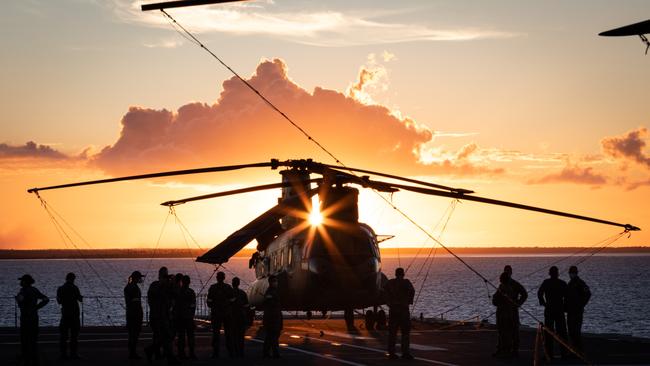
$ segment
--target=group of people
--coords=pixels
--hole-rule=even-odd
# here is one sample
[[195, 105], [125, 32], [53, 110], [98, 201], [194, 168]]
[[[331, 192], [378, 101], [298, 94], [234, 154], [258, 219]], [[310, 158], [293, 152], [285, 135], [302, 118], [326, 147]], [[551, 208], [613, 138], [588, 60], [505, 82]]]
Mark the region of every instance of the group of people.
[[[560, 353], [563, 358], [583, 352], [581, 332], [584, 310], [592, 295], [587, 285], [578, 275], [578, 269], [575, 265], [569, 268], [570, 279], [568, 283], [559, 278], [559, 270], [555, 265], [549, 268], [549, 278], [544, 280], [537, 292], [539, 304], [544, 307], [544, 337], [545, 353], [552, 358], [554, 345], [558, 338], [571, 348], [569, 349], [560, 343]], [[500, 277], [500, 284], [492, 299], [493, 304], [497, 307], [496, 315], [497, 319], [498, 339], [496, 357], [518, 357], [519, 345], [519, 308], [526, 300], [528, 296], [527, 292], [521, 284], [512, 278], [512, 266], [506, 265]]]
[[[180, 359], [196, 359], [195, 346], [195, 330], [196, 292], [190, 287], [191, 277], [183, 274], [170, 275], [166, 267], [161, 267], [158, 272], [158, 279], [150, 284], [146, 294], [149, 307], [149, 322], [152, 332], [152, 342], [144, 348], [147, 360], [166, 358], [169, 364], [178, 364]], [[239, 288], [240, 278], [234, 277], [230, 284], [225, 283], [225, 273], [217, 272], [217, 282], [209, 288], [206, 302], [211, 312], [213, 358], [218, 358], [220, 353], [220, 330], [224, 329], [225, 347], [231, 359], [244, 357], [244, 340], [247, 327], [252, 324], [254, 314], [250, 309], [246, 292]], [[39, 325], [38, 310], [48, 304], [49, 298], [32, 285], [36, 282], [30, 274], [19, 277], [21, 288], [15, 299], [21, 311], [20, 324], [21, 351], [24, 365], [38, 365], [38, 333]], [[60, 336], [60, 359], [80, 359], [77, 345], [80, 328], [80, 303], [84, 300], [75, 282], [75, 273], [67, 273], [65, 283], [57, 289], [57, 302], [61, 305]], [[142, 359], [137, 352], [138, 341], [143, 323], [142, 293], [140, 288], [144, 275], [137, 270], [129, 276], [124, 292], [129, 359]], [[263, 357], [279, 357], [279, 338], [283, 323], [277, 278], [269, 275], [268, 282], [269, 286], [265, 294], [263, 323], [266, 334]], [[177, 352], [172, 349], [176, 338]]]

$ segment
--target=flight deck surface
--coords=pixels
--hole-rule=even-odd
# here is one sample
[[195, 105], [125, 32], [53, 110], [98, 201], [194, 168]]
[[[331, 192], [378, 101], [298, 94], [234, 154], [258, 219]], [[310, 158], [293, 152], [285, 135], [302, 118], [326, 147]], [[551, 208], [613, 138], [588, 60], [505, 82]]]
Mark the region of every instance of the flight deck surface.
[[[339, 365], [527, 365], [532, 365], [535, 334], [534, 329], [522, 329], [520, 357], [512, 359], [502, 359], [491, 357], [495, 349], [497, 333], [493, 325], [479, 326], [475, 324], [435, 323], [414, 322], [411, 337], [411, 348], [414, 360], [388, 360], [385, 354], [387, 331], [366, 331], [360, 318], [356, 320], [357, 330], [348, 332], [342, 319], [286, 319], [281, 339], [281, 359], [262, 359], [263, 332], [257, 323], [248, 330], [244, 359], [228, 359], [223, 348], [220, 360], [211, 359], [211, 334], [206, 324], [200, 323], [197, 329], [197, 352], [198, 360], [182, 361], [183, 365]], [[39, 339], [41, 365], [148, 365], [146, 360], [128, 360], [126, 346], [127, 335], [124, 327], [88, 327], [81, 330], [79, 345], [80, 360], [58, 360], [58, 330], [54, 328], [41, 328]], [[585, 345], [588, 360], [594, 364], [639, 365], [650, 365], [650, 340], [614, 335], [585, 335]], [[20, 365], [18, 355], [20, 350], [18, 330], [14, 328], [0, 328], [0, 355], [3, 365]], [[142, 347], [151, 342], [151, 331], [145, 327], [139, 343], [139, 350], [143, 357]], [[554, 359], [552, 363], [566, 365], [585, 364], [576, 359], [570, 360]], [[152, 365], [167, 365], [165, 360], [154, 360]]]

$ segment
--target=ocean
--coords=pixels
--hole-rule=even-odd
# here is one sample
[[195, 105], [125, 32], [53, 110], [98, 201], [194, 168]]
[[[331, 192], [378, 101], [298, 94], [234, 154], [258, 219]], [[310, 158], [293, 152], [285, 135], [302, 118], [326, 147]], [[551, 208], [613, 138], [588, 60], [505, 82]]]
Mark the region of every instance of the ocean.
[[[192, 286], [198, 293], [214, 271], [214, 266], [194, 262], [190, 258], [154, 259], [0, 260], [0, 326], [14, 326], [18, 314], [13, 297], [19, 290], [18, 277], [25, 273], [31, 274], [36, 280], [35, 286], [50, 298], [51, 302], [40, 311], [41, 326], [53, 326], [58, 324], [60, 311], [55, 299], [57, 287], [63, 283], [67, 272], [77, 273], [77, 284], [85, 298], [83, 306], [84, 325], [121, 325], [125, 324], [122, 292], [129, 274], [136, 269], [148, 274], [143, 287], [143, 295], [150, 281], [154, 280], [160, 266], [166, 265], [172, 273], [182, 272], [192, 276]], [[622, 334], [650, 338], [650, 313], [646, 310], [650, 300], [650, 277], [646, 272], [650, 266], [650, 255], [638, 254], [605, 254], [588, 257], [579, 265], [581, 278], [590, 286], [593, 296], [586, 309], [583, 328], [585, 332]], [[447, 255], [440, 255], [439, 249], [437, 255], [427, 258], [425, 253], [415, 257], [402, 257], [394, 256], [382, 258], [382, 270], [391, 278], [397, 266], [407, 267], [407, 275], [416, 287], [416, 299], [413, 312], [414, 316], [434, 317], [452, 320], [466, 320], [487, 319], [494, 324], [494, 308], [489, 297], [495, 292], [456, 259]], [[567, 268], [584, 257], [562, 255], [463, 256], [465, 261], [496, 284], [504, 265], [511, 264], [514, 271], [513, 275], [530, 293], [524, 307], [532, 316], [520, 311], [522, 324], [536, 326], [536, 319], [543, 319], [543, 308], [539, 305], [536, 294], [537, 288], [547, 276], [549, 266], [555, 264], [560, 268], [561, 278], [568, 280]], [[233, 258], [226, 265], [224, 270], [230, 279], [234, 274], [242, 279], [242, 288], [246, 289], [248, 284], [254, 280], [254, 272], [247, 268], [248, 258]]]

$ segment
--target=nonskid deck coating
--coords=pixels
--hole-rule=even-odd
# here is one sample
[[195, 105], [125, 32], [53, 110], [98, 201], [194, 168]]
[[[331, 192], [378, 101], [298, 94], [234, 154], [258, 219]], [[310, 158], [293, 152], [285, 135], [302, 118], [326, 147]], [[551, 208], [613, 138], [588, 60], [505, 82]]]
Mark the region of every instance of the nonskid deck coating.
[[[183, 361], [183, 365], [351, 365], [355, 366], [368, 365], [532, 365], [534, 330], [522, 329], [520, 357], [516, 359], [496, 359], [492, 357], [496, 342], [496, 331], [493, 326], [479, 327], [473, 325], [435, 324], [414, 322], [411, 340], [414, 360], [388, 360], [385, 355], [387, 331], [368, 331], [363, 328], [363, 322], [357, 319], [358, 330], [347, 332], [341, 319], [287, 319], [280, 341], [282, 359], [261, 359], [263, 332], [257, 323], [247, 331], [246, 357], [237, 361], [223, 356], [217, 361], [211, 359], [210, 332], [202, 323], [197, 330], [197, 361]], [[58, 334], [56, 328], [43, 328], [39, 337], [40, 345], [41, 365], [147, 365], [147, 360], [127, 361], [126, 341], [127, 337], [126, 330], [121, 327], [83, 327], [80, 337], [79, 352], [84, 359], [62, 361], [58, 360]], [[611, 335], [585, 336], [587, 358], [594, 364], [611, 364], [650, 365], [650, 340]], [[0, 355], [3, 365], [19, 365], [19, 347], [17, 329], [4, 327], [0, 332]], [[146, 327], [141, 337], [140, 349], [151, 341], [151, 333]], [[566, 361], [555, 359], [552, 364], [582, 364], [576, 360]], [[166, 361], [154, 361], [153, 365], [166, 365]]]

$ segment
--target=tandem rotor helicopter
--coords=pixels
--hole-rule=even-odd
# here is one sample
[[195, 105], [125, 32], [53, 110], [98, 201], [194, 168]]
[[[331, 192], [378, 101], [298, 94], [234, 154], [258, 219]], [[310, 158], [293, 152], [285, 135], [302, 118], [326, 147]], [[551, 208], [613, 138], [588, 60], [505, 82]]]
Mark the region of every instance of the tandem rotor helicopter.
[[[256, 279], [247, 291], [252, 306], [261, 305], [269, 274], [279, 278], [283, 311], [345, 311], [348, 324], [353, 310], [383, 305], [382, 288], [387, 279], [383, 271], [378, 243], [391, 237], [377, 235], [371, 226], [359, 221], [358, 200], [359, 188], [391, 193], [402, 191], [478, 202], [537, 212], [621, 227], [628, 231], [641, 230], [635, 226], [564, 212], [477, 196], [472, 190], [451, 187], [380, 172], [346, 166], [337, 161], [338, 165], [330, 165], [306, 159], [282, 161], [274, 159], [268, 162], [170, 171], [32, 188], [27, 191], [38, 196], [41, 191], [124, 181], [221, 172], [255, 168], [269, 168], [280, 172], [281, 182], [256, 186], [163, 202], [164, 206], [172, 207], [189, 202], [264, 190], [281, 189], [277, 205], [273, 206], [195, 260], [220, 266], [254, 240], [257, 242], [256, 251], [249, 260], [249, 268], [255, 271]], [[142, 10], [150, 10], [213, 3], [229, 2], [234, 0], [221, 0], [213, 1], [192, 0], [143, 5]], [[294, 126], [292, 121], [244, 80], [240, 79]], [[315, 213], [322, 215], [322, 223], [313, 225], [308, 218]], [[319, 207], [312, 207], [312, 199], [316, 195], [320, 203]], [[391, 181], [371, 179], [371, 176], [384, 178]], [[312, 138], [296, 125], [306, 137]]]

